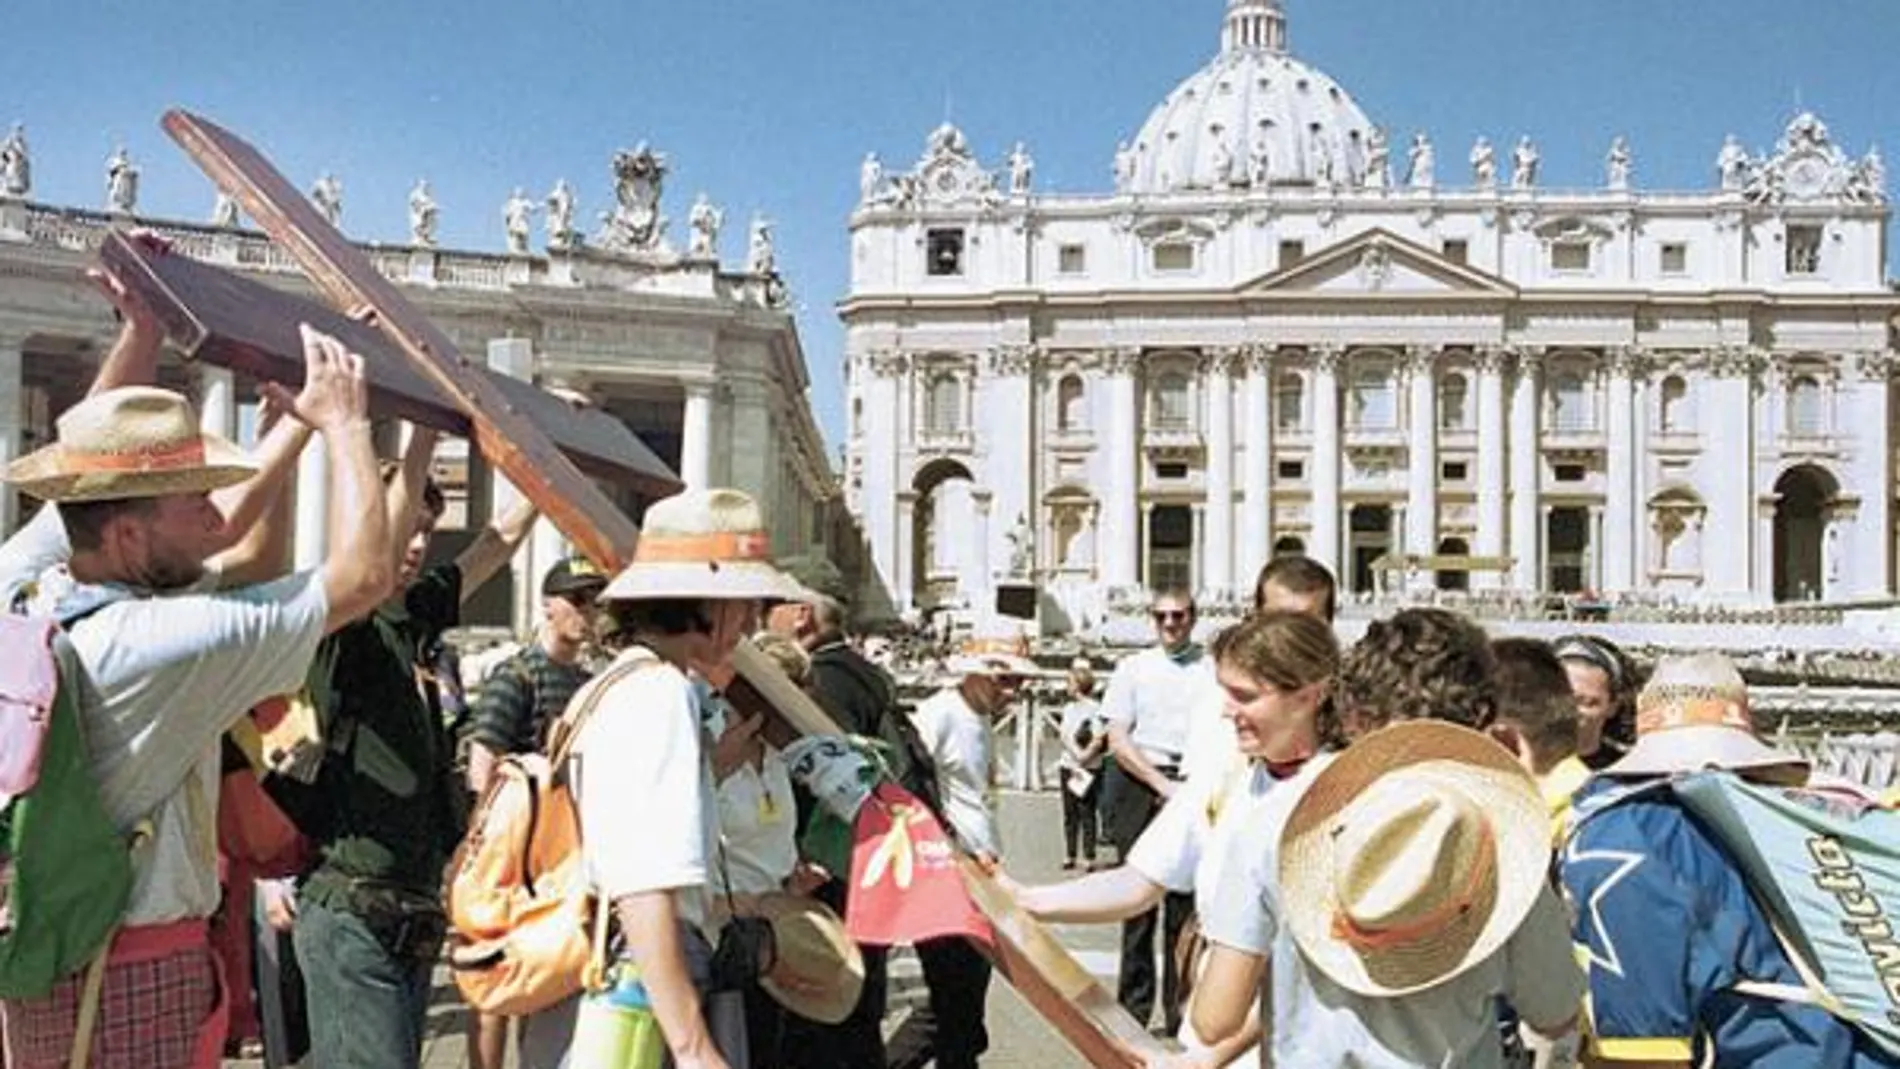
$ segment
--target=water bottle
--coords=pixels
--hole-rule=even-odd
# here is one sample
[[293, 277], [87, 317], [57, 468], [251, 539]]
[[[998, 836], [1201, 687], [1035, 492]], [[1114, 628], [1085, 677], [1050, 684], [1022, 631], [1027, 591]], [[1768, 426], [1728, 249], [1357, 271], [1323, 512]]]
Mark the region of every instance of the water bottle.
[[583, 1069], [663, 1069], [667, 1048], [647, 991], [631, 963], [623, 962], [613, 965], [608, 988], [583, 995], [567, 1064]]

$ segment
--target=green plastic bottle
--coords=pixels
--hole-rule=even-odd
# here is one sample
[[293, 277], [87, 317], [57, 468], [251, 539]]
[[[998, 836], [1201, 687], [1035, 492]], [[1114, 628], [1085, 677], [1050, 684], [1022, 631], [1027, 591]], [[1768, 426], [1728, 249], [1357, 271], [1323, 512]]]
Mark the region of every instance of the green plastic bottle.
[[621, 962], [612, 967], [612, 983], [603, 991], [586, 994], [581, 1000], [568, 1063], [578, 1069], [663, 1069], [667, 1048], [646, 988], [631, 963]]

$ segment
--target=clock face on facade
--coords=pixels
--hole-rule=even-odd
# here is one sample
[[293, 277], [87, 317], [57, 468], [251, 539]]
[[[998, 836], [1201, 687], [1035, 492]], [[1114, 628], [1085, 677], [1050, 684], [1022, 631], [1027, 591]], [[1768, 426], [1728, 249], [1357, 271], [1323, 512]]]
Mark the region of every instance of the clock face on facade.
[[1827, 166], [1822, 160], [1811, 157], [1792, 162], [1785, 173], [1788, 192], [1798, 197], [1809, 198], [1820, 195], [1824, 188], [1827, 177]]

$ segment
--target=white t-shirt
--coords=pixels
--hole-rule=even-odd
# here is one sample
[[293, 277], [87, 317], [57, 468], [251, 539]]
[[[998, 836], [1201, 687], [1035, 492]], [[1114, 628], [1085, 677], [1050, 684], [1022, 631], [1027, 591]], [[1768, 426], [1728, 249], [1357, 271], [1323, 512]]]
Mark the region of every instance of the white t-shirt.
[[[62, 665], [62, 679], [79, 681], [78, 706], [106, 813], [123, 832], [150, 818], [154, 836], [140, 853], [125, 924], [138, 927], [211, 916], [219, 904], [216, 814], [219, 796], [219, 738], [248, 710], [265, 699], [300, 689], [323, 633], [329, 604], [317, 572], [308, 572], [229, 592], [178, 592], [152, 596], [121, 588], [121, 599], [76, 622], [67, 632], [81, 671]], [[8, 604], [52, 564], [71, 556], [63, 526], [54, 507], [47, 506], [0, 549], [0, 603]]]
[[[789, 771], [781, 752], [767, 744], [759, 767], [744, 763], [717, 785], [718, 824], [731, 891], [737, 894], [761, 894], [779, 891], [797, 863], [796, 806]], [[723, 699], [714, 698], [706, 722], [710, 737], [715, 740], [725, 731], [732, 712]], [[716, 857], [710, 883], [714, 891], [723, 893]]]
[[[1221, 701], [1212, 658], [1197, 647], [1193, 654], [1177, 660], [1158, 646], [1127, 657], [1116, 666], [1102, 702], [1104, 721], [1127, 728], [1131, 742], [1152, 762], [1185, 771], [1213, 748], [1211, 741], [1220, 725]], [[1226, 753], [1232, 751], [1231, 734], [1224, 740]]]
[[936, 764], [945, 812], [951, 831], [969, 852], [1001, 856], [989, 795], [991, 772], [991, 734], [988, 722], [969, 707], [955, 687], [949, 687], [922, 702], [912, 714], [921, 737]]
[[1275, 780], [1262, 765], [1230, 752], [1227, 765], [1198, 770], [1166, 803], [1130, 850], [1126, 863], [1149, 880], [1173, 892], [1194, 892], [1202, 909], [1221, 880], [1228, 857], [1228, 843], [1246, 823], [1251, 809], [1284, 781]]
[[[707, 913], [707, 887], [716, 855], [718, 811], [696, 689], [687, 675], [669, 663], [659, 661], [614, 680], [578, 737], [569, 767], [580, 817], [583, 860], [598, 892], [607, 900], [653, 891], [674, 891], [680, 918], [705, 930]], [[615, 669], [611, 668], [577, 694], [574, 701], [585, 701]], [[615, 666], [633, 658], [653, 659], [651, 652], [635, 649], [622, 652]]]
[[1494, 1068], [1503, 1066], [1495, 997], [1505, 994], [1526, 1020], [1552, 1022], [1572, 1019], [1581, 1005], [1584, 981], [1574, 961], [1567, 921], [1560, 901], [1545, 887], [1527, 920], [1498, 952], [1445, 984], [1404, 998], [1378, 999], [1347, 991], [1307, 964], [1281, 919], [1277, 880], [1279, 839], [1295, 804], [1330, 758], [1322, 755], [1255, 806], [1227, 844], [1226, 877], [1203, 909], [1202, 932], [1212, 942], [1270, 958], [1270, 993], [1263, 993], [1262, 1019], [1273, 1021], [1273, 1064], [1284, 1069], [1329, 1069], [1344, 1065], [1376, 1069]]

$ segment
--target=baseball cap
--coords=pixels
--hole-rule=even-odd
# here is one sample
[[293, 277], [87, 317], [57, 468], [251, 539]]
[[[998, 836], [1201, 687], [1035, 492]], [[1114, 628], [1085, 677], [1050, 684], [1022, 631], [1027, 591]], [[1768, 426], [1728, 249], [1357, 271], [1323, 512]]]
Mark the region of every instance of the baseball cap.
[[556, 563], [545, 576], [541, 588], [542, 597], [576, 595], [597, 596], [607, 584], [607, 578], [586, 558], [572, 557]]

